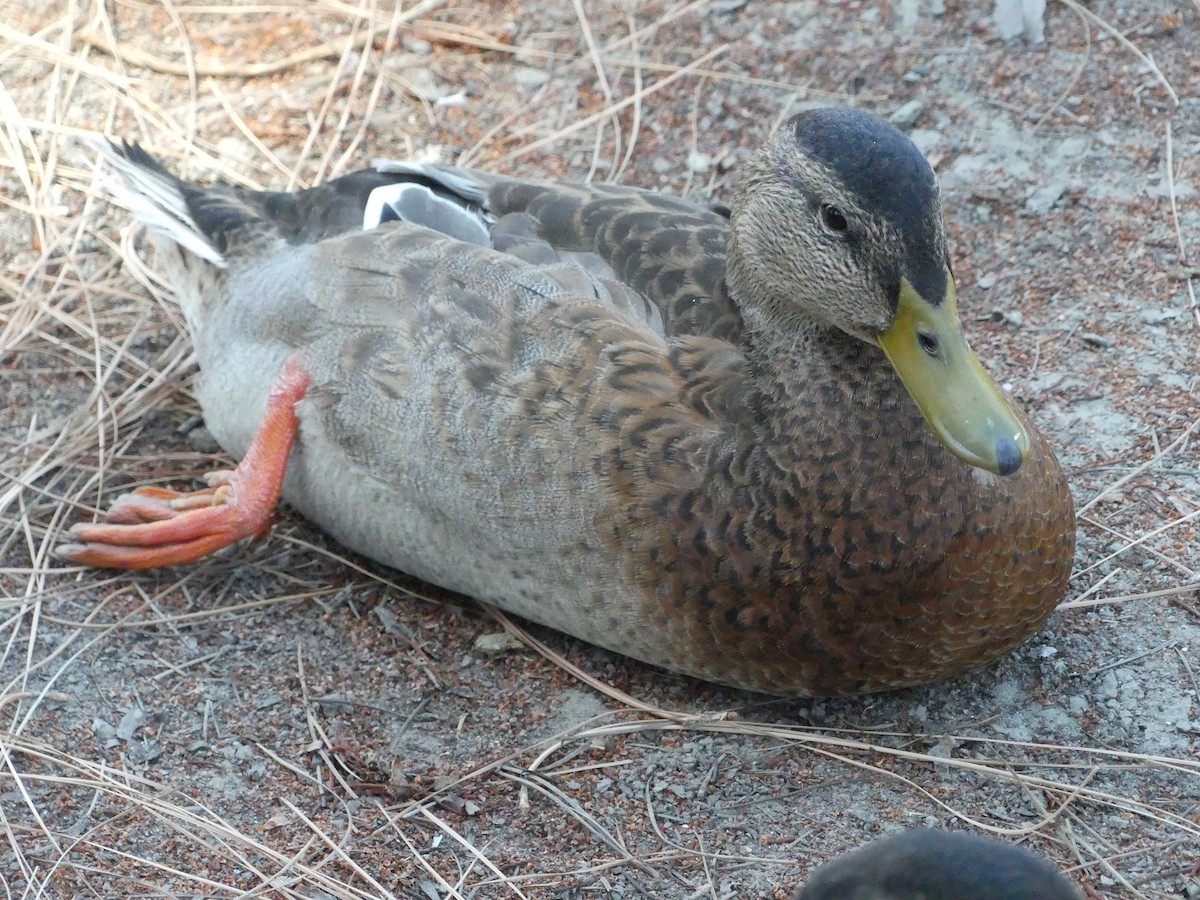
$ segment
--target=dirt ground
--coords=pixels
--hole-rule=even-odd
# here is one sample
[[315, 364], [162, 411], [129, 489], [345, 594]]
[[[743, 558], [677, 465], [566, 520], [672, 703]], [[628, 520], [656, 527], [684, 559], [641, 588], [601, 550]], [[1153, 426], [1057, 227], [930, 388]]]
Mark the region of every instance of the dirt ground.
[[[1200, 277], [1200, 2], [1050, 3], [1044, 44], [999, 38], [987, 4], [937, 0], [870, 2], [422, 2], [397, 11], [365, 0], [264, 5], [8, 0], [0, 35], [0, 823], [3, 896], [554, 897], [786, 897], [819, 862], [900, 826], [930, 825], [989, 832], [1049, 855], [1094, 897], [1200, 897]], [[1072, 591], [1041, 634], [999, 665], [951, 683], [850, 700], [777, 701], [676, 677], [541, 628], [503, 621], [471, 600], [439, 594], [355, 557], [285, 510], [271, 539], [190, 568], [134, 576], [68, 568], [50, 554], [66, 525], [91, 516], [133, 482], [192, 486], [196, 474], [228, 463], [203, 428], [188, 387], [194, 370], [180, 316], [128, 216], [97, 199], [94, 156], [73, 138], [85, 129], [139, 139], [187, 175], [283, 189], [354, 169], [375, 156], [438, 158], [498, 171], [622, 181], [703, 199], [726, 199], [748, 154], [789, 112], [822, 103], [856, 104], [895, 118], [936, 165], [944, 190], [961, 311], [977, 355], [1048, 435], [1064, 464], [1082, 514]]]

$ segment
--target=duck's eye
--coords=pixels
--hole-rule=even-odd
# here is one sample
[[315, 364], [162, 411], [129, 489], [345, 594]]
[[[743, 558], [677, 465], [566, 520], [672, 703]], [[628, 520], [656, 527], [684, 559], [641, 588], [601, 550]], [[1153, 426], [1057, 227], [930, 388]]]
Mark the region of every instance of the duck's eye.
[[926, 332], [918, 332], [918, 342], [922, 349], [930, 356], [936, 356], [940, 347], [939, 338], [934, 334]]
[[841, 233], [848, 229], [848, 223], [846, 217], [838, 207], [830, 204], [822, 204], [820, 208], [821, 219], [824, 225], [832, 231]]

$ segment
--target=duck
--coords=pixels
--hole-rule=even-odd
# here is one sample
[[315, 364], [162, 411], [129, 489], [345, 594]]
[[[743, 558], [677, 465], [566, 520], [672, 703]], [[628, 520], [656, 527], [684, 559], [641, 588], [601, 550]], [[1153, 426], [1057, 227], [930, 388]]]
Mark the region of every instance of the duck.
[[341, 544], [377, 562], [654, 666], [732, 687], [789, 697], [858, 695], [943, 680], [990, 664], [1035, 634], [1067, 590], [1076, 539], [1071, 494], [1051, 446], [986, 373], [961, 330], [938, 182], [929, 163], [903, 133], [868, 111], [832, 106], [798, 113], [764, 141], [746, 165], [727, 212], [637, 187], [554, 182], [392, 159], [293, 194], [185, 182], [134, 143], [95, 139], [112, 197], [147, 227], [182, 308], [200, 368], [195, 390], [208, 430], [240, 463], [192, 493], [143, 488], [118, 498], [103, 522], [76, 523], [58, 555], [75, 564], [134, 569], [184, 564], [268, 529], [279, 497]]
[[793, 900], [976, 900], [1082, 900], [1083, 892], [1046, 859], [1018, 846], [961, 832], [934, 829], [912, 828], [880, 839], [818, 867], [793, 896]]

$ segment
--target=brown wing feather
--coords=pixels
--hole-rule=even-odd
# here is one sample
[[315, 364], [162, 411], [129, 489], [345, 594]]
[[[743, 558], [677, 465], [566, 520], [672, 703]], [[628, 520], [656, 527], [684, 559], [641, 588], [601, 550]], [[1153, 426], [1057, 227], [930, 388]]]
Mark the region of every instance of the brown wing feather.
[[661, 311], [668, 334], [712, 336], [735, 342], [741, 332], [741, 316], [730, 300], [725, 287], [725, 262], [728, 234], [728, 220], [714, 212], [679, 199], [630, 188], [605, 185], [567, 185], [479, 176], [488, 186], [488, 198], [493, 214], [529, 213], [541, 224], [540, 237], [557, 249], [595, 253], [611, 266], [619, 280], [654, 303]]

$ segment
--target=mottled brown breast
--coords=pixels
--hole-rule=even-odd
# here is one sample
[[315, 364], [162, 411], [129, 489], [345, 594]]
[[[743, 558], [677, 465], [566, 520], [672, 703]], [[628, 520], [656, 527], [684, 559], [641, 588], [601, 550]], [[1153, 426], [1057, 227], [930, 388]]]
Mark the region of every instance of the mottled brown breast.
[[[672, 649], [669, 666], [705, 678], [782, 695], [848, 695], [926, 683], [979, 667], [1007, 653], [1037, 631], [1066, 591], [1074, 552], [1074, 517], [1071, 499], [1057, 461], [1044, 439], [1030, 425], [1035, 451], [1018, 474], [1003, 479], [967, 466], [944, 449], [874, 348], [845, 336], [824, 349], [843, 360], [837, 368], [810, 356], [812, 405], [777, 404], [772, 397], [743, 398], [750, 415], [775, 431], [713, 449], [706, 465], [717, 475], [689, 485], [641, 482], [621, 537], [630, 577], [640, 578], [653, 628]], [[665, 428], [636, 438], [649, 455], [676, 438]]]

